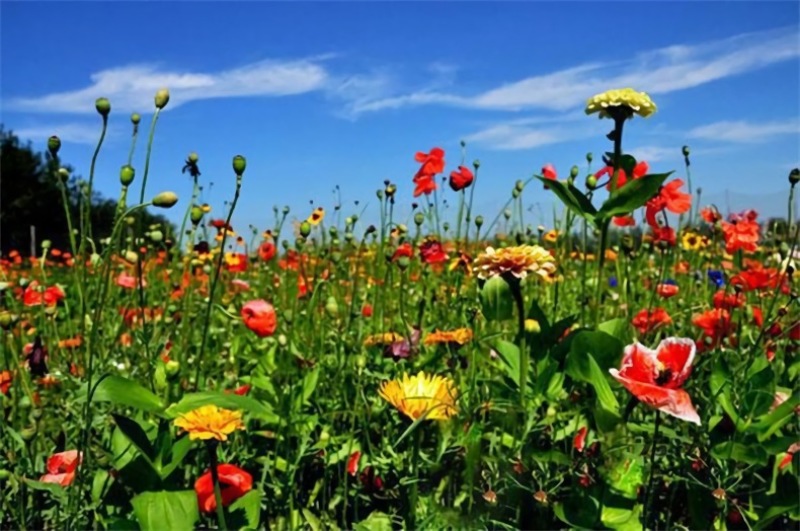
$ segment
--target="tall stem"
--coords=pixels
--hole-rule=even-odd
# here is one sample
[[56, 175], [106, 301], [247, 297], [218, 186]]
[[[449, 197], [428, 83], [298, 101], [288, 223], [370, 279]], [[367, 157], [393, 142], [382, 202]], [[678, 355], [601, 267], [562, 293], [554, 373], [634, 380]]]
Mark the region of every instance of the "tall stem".
[[660, 411], [656, 410], [654, 425], [654, 431], [652, 445], [650, 455], [650, 469], [647, 489], [643, 509], [643, 525], [645, 529], [647, 529], [648, 521], [648, 515], [650, 503], [652, 496], [653, 486], [655, 475], [655, 457], [660, 426], [661, 422]]
[[209, 459], [211, 466], [211, 475], [213, 484], [216, 507], [216, 512], [219, 528], [224, 531], [228, 530], [225, 518], [224, 510], [218, 473], [218, 461], [216, 451], [216, 442], [214, 441], [208, 443], [207, 447], [209, 455]]

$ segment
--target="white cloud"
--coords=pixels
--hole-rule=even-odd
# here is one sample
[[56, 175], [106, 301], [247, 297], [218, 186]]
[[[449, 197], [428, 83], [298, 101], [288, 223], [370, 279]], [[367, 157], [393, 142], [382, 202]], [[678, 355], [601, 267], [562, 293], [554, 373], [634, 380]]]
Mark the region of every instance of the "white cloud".
[[689, 138], [740, 143], [758, 143], [768, 140], [773, 137], [783, 135], [800, 135], [800, 122], [796, 119], [758, 123], [743, 121], [722, 121], [697, 127], [686, 133]]
[[626, 147], [625, 151], [633, 156], [638, 160], [642, 161], [653, 162], [668, 160], [668, 161], [683, 159], [681, 148], [681, 146], [673, 147], [651, 145], [628, 149]]
[[398, 95], [361, 102], [354, 110], [358, 112], [367, 112], [411, 106], [435, 104], [510, 111], [533, 109], [566, 110], [580, 106], [593, 94], [615, 87], [632, 86], [653, 94], [662, 94], [692, 88], [721, 79], [760, 69], [772, 64], [797, 58], [800, 54], [797, 27], [790, 27], [761, 32], [744, 34], [721, 40], [691, 45], [676, 45], [644, 52], [627, 60], [612, 62], [595, 62], [532, 76], [470, 96], [426, 89], [403, 95]]
[[217, 72], [194, 72], [165, 70], [153, 65], [133, 65], [103, 70], [90, 76], [91, 84], [81, 89], [49, 94], [44, 96], [12, 99], [5, 104], [10, 110], [42, 112], [81, 113], [94, 113], [94, 101], [99, 97], [107, 97], [111, 102], [113, 111], [133, 112], [146, 112], [154, 107], [153, 98], [157, 90], [163, 87], [169, 88], [171, 96], [167, 109], [195, 100], [232, 97], [257, 96], [283, 96], [319, 90], [325, 87], [329, 77], [328, 72], [319, 62], [322, 58], [291, 61], [263, 61]]
[[[13, 130], [14, 135], [24, 142], [29, 140], [38, 144], [44, 144], [50, 136], [55, 135], [59, 137], [63, 143], [89, 144], [94, 146], [98, 142], [101, 132], [101, 126], [98, 124], [86, 124], [85, 123], [68, 123], [48, 125], [34, 125]], [[110, 137], [115, 136], [116, 132], [110, 126], [106, 134], [106, 141]]]

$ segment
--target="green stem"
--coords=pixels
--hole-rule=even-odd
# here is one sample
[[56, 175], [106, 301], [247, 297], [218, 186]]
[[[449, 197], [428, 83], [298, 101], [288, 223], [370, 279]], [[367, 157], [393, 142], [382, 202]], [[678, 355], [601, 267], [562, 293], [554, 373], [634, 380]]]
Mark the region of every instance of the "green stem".
[[216, 505], [216, 512], [218, 524], [221, 530], [226, 531], [227, 529], [221, 492], [218, 474], [218, 461], [216, 451], [216, 442], [209, 442], [207, 446], [211, 468], [211, 475], [214, 489], [214, 493]]
[[646, 530], [648, 523], [648, 515], [650, 502], [652, 497], [653, 485], [655, 477], [655, 457], [657, 446], [657, 442], [661, 420], [660, 411], [656, 410], [655, 416], [653, 440], [650, 455], [650, 469], [647, 489], [643, 509], [643, 525]]

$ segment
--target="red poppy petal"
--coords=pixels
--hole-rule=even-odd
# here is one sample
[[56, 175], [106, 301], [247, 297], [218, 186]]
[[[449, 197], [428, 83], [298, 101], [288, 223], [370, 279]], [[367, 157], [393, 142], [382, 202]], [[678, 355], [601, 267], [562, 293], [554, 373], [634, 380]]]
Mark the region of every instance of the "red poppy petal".
[[692, 363], [696, 352], [696, 345], [693, 340], [686, 338], [667, 338], [660, 343], [656, 351], [658, 361], [671, 371], [670, 387], [679, 387], [686, 379], [690, 375]]

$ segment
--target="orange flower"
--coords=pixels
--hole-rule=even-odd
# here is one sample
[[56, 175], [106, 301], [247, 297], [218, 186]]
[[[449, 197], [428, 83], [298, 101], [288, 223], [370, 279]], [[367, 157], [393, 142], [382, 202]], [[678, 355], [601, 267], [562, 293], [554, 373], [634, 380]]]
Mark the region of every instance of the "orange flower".
[[634, 327], [639, 331], [640, 335], [645, 335], [657, 329], [672, 323], [672, 320], [668, 313], [662, 307], [657, 307], [652, 309], [648, 314], [648, 309], [644, 309], [635, 315], [631, 322]]
[[64, 487], [68, 486], [73, 482], [76, 470], [82, 460], [82, 455], [76, 450], [70, 450], [52, 455], [47, 462], [47, 473], [40, 478], [40, 482], [58, 484]]
[[704, 335], [711, 338], [715, 346], [732, 332], [730, 314], [726, 309], [717, 308], [692, 317], [692, 321], [694, 325], [702, 328]]
[[5, 370], [0, 373], [0, 394], [7, 395], [13, 379], [12, 374], [9, 370]]
[[701, 209], [700, 213], [702, 218], [708, 223], [713, 225], [714, 224], [722, 219], [722, 216], [716, 208], [716, 207], [711, 206]]
[[656, 219], [656, 215], [663, 210], [667, 210], [675, 214], [682, 214], [690, 210], [692, 197], [691, 194], [679, 192], [684, 183], [681, 179], [676, 179], [665, 185], [662, 186], [657, 196], [648, 201], [646, 207], [646, 220], [651, 227], [658, 227], [659, 225]]
[[267, 262], [271, 260], [276, 254], [276, 247], [272, 241], [263, 241], [259, 247], [258, 252], [259, 257], [262, 261]]
[[325, 210], [321, 207], [317, 207], [307, 219], [307, 222], [312, 225], [315, 226], [322, 222], [324, 218], [325, 214]]
[[241, 311], [241, 315], [245, 326], [255, 333], [259, 337], [264, 337], [271, 336], [275, 331], [277, 327], [277, 318], [276, 313], [272, 305], [263, 300], [255, 300], [249, 302], [244, 305]]
[[226, 441], [229, 435], [239, 429], [243, 429], [244, 425], [241, 420], [242, 412], [229, 410], [212, 405], [205, 405], [180, 416], [174, 420], [174, 424], [189, 433], [190, 440], [200, 439], [204, 440], [215, 439], [221, 441]]
[[679, 290], [678, 286], [674, 284], [660, 283], [656, 288], [656, 293], [661, 297], [666, 299], [678, 294]]
[[555, 274], [556, 265], [551, 253], [539, 246], [523, 246], [496, 249], [489, 247], [477, 257], [474, 263], [474, 268], [478, 277], [482, 279], [509, 274], [520, 279], [527, 277], [530, 272], [540, 276], [546, 280], [551, 280]]
[[758, 223], [752, 220], [744, 219], [730, 223], [726, 222], [722, 222], [722, 227], [726, 244], [726, 250], [730, 255], [740, 249], [749, 252], [756, 252], [760, 235], [759, 233], [760, 229]]
[[[643, 177], [648, 173], [649, 169], [648, 163], [644, 161], [639, 161], [633, 170], [633, 179], [637, 179]], [[609, 180], [613, 177], [614, 170], [613, 166], [606, 166], [595, 173], [595, 178], [599, 180], [602, 176], [608, 176]], [[620, 188], [629, 180], [626, 173], [621, 167], [618, 172], [618, 176], [617, 187]], [[610, 192], [611, 189], [611, 180], [609, 181], [606, 187]]]
[[441, 331], [437, 330], [427, 335], [423, 341], [425, 345], [447, 344], [452, 345], [462, 346], [471, 341], [473, 337], [473, 333], [471, 329], [467, 328], [461, 328], [451, 331]]

